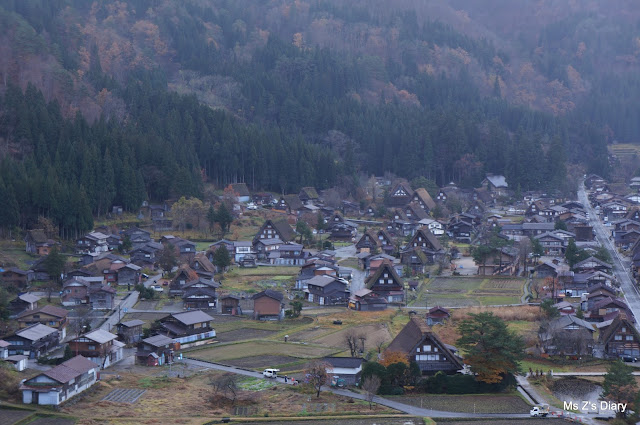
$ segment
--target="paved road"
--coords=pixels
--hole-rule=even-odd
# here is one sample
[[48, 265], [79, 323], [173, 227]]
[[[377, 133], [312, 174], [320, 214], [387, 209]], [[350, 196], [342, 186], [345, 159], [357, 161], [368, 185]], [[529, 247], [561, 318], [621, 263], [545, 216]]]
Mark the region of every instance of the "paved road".
[[[137, 303], [139, 296], [139, 291], [132, 291], [127, 297], [120, 301], [114, 313], [110, 315], [107, 319], [99, 328], [107, 331], [111, 331], [111, 330], [132, 307]], [[163, 275], [160, 274], [153, 276], [143, 282], [144, 286], [148, 287], [158, 280]]]
[[[383, 405], [414, 416], [442, 418], [500, 418], [504, 419], [513, 418], [529, 418], [529, 413], [517, 414], [481, 414], [441, 411], [420, 408], [384, 398], [376, 396], [373, 400], [375, 403]], [[263, 377], [261, 373], [197, 360], [188, 358], [181, 360], [189, 365], [201, 367], [204, 369], [212, 369], [224, 371], [257, 378], [268, 379]], [[366, 400], [365, 395], [352, 392], [347, 390], [328, 387], [323, 387], [322, 391], [329, 391], [336, 394], [361, 400]], [[284, 384], [283, 378], [277, 378], [277, 382]]]
[[640, 319], [640, 293], [633, 279], [629, 273], [629, 261], [622, 258], [610, 239], [610, 233], [602, 223], [588, 200], [586, 192], [582, 183], [578, 192], [579, 201], [586, 207], [592, 225], [599, 241], [610, 253], [614, 264], [614, 271], [621, 284], [621, 288], [623, 291], [626, 302], [636, 319]]

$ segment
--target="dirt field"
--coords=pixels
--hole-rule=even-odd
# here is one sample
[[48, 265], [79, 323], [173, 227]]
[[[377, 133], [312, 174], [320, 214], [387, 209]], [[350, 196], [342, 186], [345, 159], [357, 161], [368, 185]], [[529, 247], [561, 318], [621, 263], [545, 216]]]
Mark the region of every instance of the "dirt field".
[[331, 328], [327, 327], [314, 326], [314, 327], [303, 330], [289, 335], [289, 340], [295, 342], [304, 342], [313, 340], [314, 338], [318, 338], [330, 332], [335, 331]]
[[288, 356], [301, 359], [307, 359], [327, 356], [336, 353], [337, 350], [329, 347], [314, 346], [299, 344], [272, 342], [256, 342], [251, 342], [217, 346], [185, 353], [187, 356], [199, 359], [211, 361], [219, 361], [226, 362], [230, 360], [247, 358], [247, 354], [253, 356], [281, 355], [286, 352]]
[[273, 335], [279, 331], [247, 328], [241, 328], [243, 329], [232, 330], [234, 331], [223, 332], [217, 333], [217, 338], [219, 342], [230, 342], [246, 340], [259, 339], [266, 339]]
[[516, 395], [436, 395], [428, 394], [430, 395], [418, 396], [387, 397], [389, 398], [404, 403], [428, 409], [469, 413], [527, 413], [530, 407], [523, 399]]
[[[307, 361], [301, 359], [284, 355], [266, 355], [264, 356], [251, 356], [238, 359], [231, 359], [224, 362], [229, 364], [229, 365], [241, 367], [249, 369], [261, 369], [269, 367], [273, 367], [281, 369], [283, 371], [300, 370]], [[286, 367], [282, 365], [292, 364], [297, 362], [297, 365]]]
[[380, 323], [376, 324], [351, 327], [313, 340], [313, 344], [318, 344], [346, 349], [345, 336], [346, 332], [356, 332], [357, 334], [366, 336], [365, 345], [365, 351], [376, 347], [378, 343], [386, 342], [390, 342], [392, 338], [386, 324]]

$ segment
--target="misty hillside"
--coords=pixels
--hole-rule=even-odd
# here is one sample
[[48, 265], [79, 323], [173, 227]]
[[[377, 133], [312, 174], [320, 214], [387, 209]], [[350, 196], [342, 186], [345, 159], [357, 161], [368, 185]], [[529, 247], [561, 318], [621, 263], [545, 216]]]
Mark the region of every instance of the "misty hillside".
[[276, 0], [261, 2], [245, 0], [136, 0], [132, 1], [18, 0], [0, 2], [1, 148], [0, 192], [15, 202], [16, 210], [4, 213], [10, 222], [23, 223], [43, 213], [61, 218], [68, 214], [56, 201], [37, 194], [60, 190], [60, 197], [83, 196], [82, 207], [68, 228], [77, 228], [87, 214], [102, 214], [113, 202], [133, 211], [143, 199], [159, 200], [182, 195], [201, 195], [206, 182], [220, 186], [244, 180], [253, 188], [292, 193], [302, 186], [325, 188], [358, 175], [392, 173], [410, 179], [423, 176], [441, 185], [453, 180], [464, 186], [475, 186], [486, 172], [505, 174], [514, 188], [567, 188], [567, 164], [579, 164], [579, 170], [607, 174], [606, 143], [639, 141], [638, 112], [640, 36], [637, 10], [631, 1], [598, 2], [533, 1], [407, 0]]

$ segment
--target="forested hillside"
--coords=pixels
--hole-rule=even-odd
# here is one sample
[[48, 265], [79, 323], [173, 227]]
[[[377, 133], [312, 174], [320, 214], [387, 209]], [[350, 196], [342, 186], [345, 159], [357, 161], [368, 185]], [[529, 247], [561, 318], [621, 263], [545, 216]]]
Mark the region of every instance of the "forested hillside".
[[391, 172], [410, 179], [424, 175], [442, 185], [453, 179], [464, 186], [476, 186], [486, 172], [505, 174], [512, 187], [554, 189], [565, 187], [568, 163], [578, 164], [586, 171], [607, 174], [606, 142], [639, 140], [638, 110], [640, 37], [637, 14], [629, 2], [618, 0], [618, 9], [591, 0], [582, 7], [556, 0], [511, 2], [375, 0], [274, 0], [263, 2], [244, 0], [97, 0], [15, 0], [0, 2], [0, 154], [2, 158], [0, 189], [12, 206], [1, 212], [4, 225], [28, 226], [40, 215], [52, 217], [68, 233], [90, 228], [92, 214], [103, 214], [113, 203], [135, 211], [143, 199], [158, 200], [184, 195], [202, 195], [203, 184], [210, 181], [218, 187], [241, 180], [253, 188], [292, 193], [302, 186], [329, 187], [353, 175]]

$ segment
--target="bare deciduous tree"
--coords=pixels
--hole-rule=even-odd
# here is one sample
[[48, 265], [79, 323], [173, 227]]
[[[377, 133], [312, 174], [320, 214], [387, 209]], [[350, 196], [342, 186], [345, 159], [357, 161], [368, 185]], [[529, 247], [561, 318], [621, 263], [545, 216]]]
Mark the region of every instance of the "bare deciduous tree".
[[237, 396], [238, 387], [237, 386], [237, 379], [235, 375], [231, 374], [217, 377], [211, 379], [210, 384], [213, 387], [214, 395], [220, 395], [228, 399], [233, 403], [235, 403]]
[[350, 352], [351, 357], [356, 357], [360, 351], [364, 352], [365, 342], [367, 338], [366, 334], [362, 333], [358, 333], [355, 329], [350, 329], [345, 333], [344, 338], [346, 344]]
[[369, 403], [370, 409], [372, 409], [372, 402], [380, 387], [381, 383], [380, 377], [376, 375], [372, 375], [363, 380], [362, 388], [364, 389], [367, 402]]
[[317, 397], [319, 398], [321, 389], [323, 385], [327, 383], [329, 379], [329, 374], [327, 370], [332, 368], [331, 364], [317, 360], [310, 362], [304, 371], [307, 381], [317, 392]]

